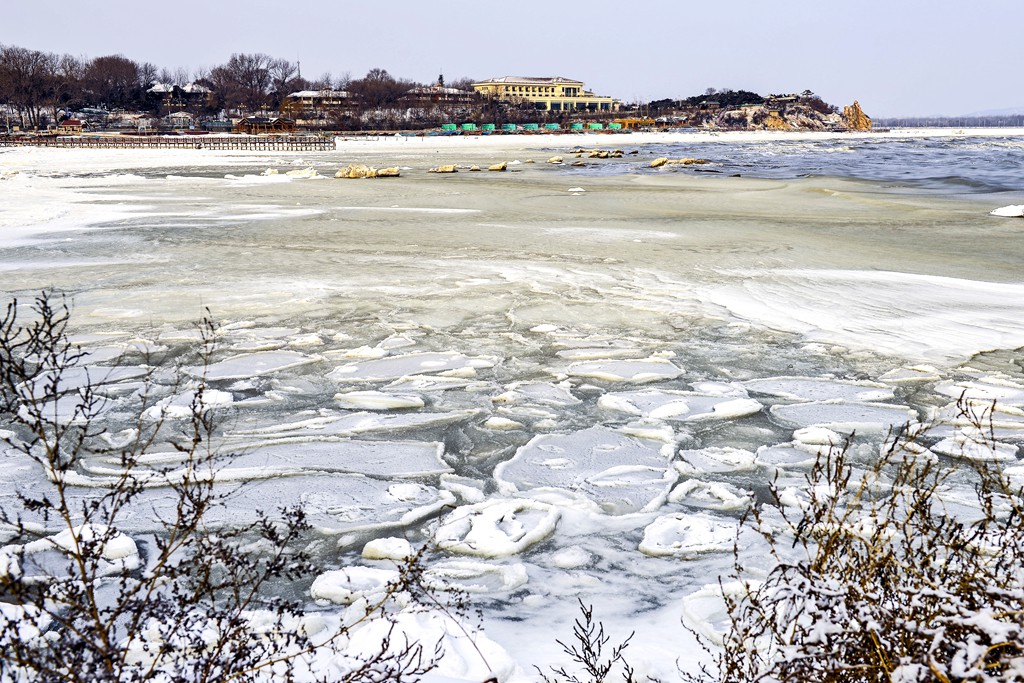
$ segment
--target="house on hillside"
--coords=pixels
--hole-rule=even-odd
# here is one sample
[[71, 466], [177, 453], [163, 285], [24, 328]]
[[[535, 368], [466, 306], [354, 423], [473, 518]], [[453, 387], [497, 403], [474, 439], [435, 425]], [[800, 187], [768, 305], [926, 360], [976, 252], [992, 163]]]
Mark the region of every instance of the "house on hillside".
[[238, 133], [255, 134], [278, 133], [290, 133], [295, 131], [296, 126], [294, 120], [280, 117], [272, 118], [256, 116], [252, 116], [241, 119], [234, 126], [233, 132]]
[[539, 110], [555, 112], [611, 112], [618, 111], [622, 102], [611, 97], [599, 96], [587, 90], [583, 82], [561, 77], [521, 77], [505, 76], [475, 83], [473, 87], [476, 92], [488, 98], [513, 104], [531, 104]]
[[402, 98], [402, 102], [411, 107], [424, 108], [439, 105], [470, 105], [477, 97], [475, 92], [446, 87], [440, 83], [433, 85], [413, 88], [407, 91]]
[[322, 118], [331, 113], [352, 110], [355, 105], [354, 98], [346, 91], [324, 89], [320, 90], [309, 90], [293, 92], [286, 96], [280, 110], [295, 119], [311, 119]]

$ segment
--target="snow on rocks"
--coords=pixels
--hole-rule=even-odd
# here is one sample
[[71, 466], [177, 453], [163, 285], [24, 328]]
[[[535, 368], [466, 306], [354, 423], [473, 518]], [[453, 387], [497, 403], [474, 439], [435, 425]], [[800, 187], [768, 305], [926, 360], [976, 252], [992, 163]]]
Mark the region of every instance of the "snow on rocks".
[[629, 392], [613, 392], [606, 394], [599, 399], [598, 406], [604, 409], [655, 419], [689, 421], [734, 419], [758, 413], [763, 408], [760, 403], [752, 399], [740, 397], [700, 394], [677, 391], [648, 390]]
[[457, 553], [482, 557], [503, 557], [518, 554], [551, 535], [555, 530], [560, 514], [556, 507], [540, 502], [525, 500], [495, 499], [481, 503], [459, 507], [442, 520], [434, 535], [434, 540], [439, 549]]
[[640, 360], [601, 360], [585, 362], [572, 363], [567, 370], [568, 376], [596, 379], [611, 382], [622, 382], [643, 383], [675, 379], [683, 373], [682, 369], [664, 358], [651, 358]]
[[835, 401], [874, 402], [891, 400], [895, 397], [892, 388], [882, 384], [867, 382], [856, 382], [808, 377], [776, 377], [746, 381], [742, 384], [749, 392], [787, 399], [803, 401]]
[[714, 552], [727, 552], [731, 550], [736, 536], [737, 527], [734, 522], [723, 520], [704, 514], [675, 513], [662, 516], [646, 527], [639, 549], [644, 554], [656, 557], [664, 557], [668, 556], [687, 559]]
[[330, 380], [341, 382], [368, 382], [394, 380], [409, 376], [425, 374], [451, 373], [461, 371], [467, 376], [474, 376], [477, 369], [494, 367], [496, 360], [482, 357], [471, 358], [459, 353], [451, 352], [426, 352], [393, 356], [343, 365], [336, 368], [327, 375]]

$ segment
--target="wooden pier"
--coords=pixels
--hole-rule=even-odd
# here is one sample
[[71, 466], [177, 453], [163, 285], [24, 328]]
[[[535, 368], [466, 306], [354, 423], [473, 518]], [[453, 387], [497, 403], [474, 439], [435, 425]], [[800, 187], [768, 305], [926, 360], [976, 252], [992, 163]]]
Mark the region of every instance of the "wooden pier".
[[104, 149], [173, 149], [265, 151], [293, 151], [298, 152], [321, 151], [333, 151], [335, 147], [334, 137], [273, 135], [269, 136], [220, 135], [200, 136], [138, 136], [126, 135], [92, 136], [12, 136], [0, 135], [0, 147], [15, 146]]

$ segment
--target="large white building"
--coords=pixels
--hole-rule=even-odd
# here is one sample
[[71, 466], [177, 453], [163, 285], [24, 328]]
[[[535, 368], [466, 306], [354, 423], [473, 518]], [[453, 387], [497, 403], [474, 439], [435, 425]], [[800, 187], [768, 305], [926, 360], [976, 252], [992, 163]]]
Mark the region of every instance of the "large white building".
[[591, 111], [610, 112], [619, 110], [621, 102], [611, 97], [599, 96], [586, 89], [583, 82], [561, 77], [521, 77], [506, 76], [473, 83], [475, 91], [489, 98], [512, 103], [531, 103], [538, 109], [548, 111]]

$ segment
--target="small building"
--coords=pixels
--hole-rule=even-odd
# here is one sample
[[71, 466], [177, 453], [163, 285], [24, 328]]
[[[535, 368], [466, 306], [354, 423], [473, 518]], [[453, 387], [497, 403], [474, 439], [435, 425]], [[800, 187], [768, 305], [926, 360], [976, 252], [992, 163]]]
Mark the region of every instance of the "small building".
[[540, 110], [556, 112], [567, 111], [613, 112], [619, 110], [621, 102], [611, 97], [595, 95], [592, 91], [586, 90], [583, 82], [561, 77], [521, 77], [506, 76], [473, 83], [474, 90], [484, 96], [496, 100], [516, 104], [530, 103]]
[[68, 119], [58, 124], [57, 133], [63, 135], [78, 135], [83, 133], [84, 123], [78, 119]]
[[293, 92], [286, 96], [281, 106], [281, 111], [296, 119], [303, 118], [319, 118], [331, 112], [346, 111], [351, 110], [354, 106], [353, 97], [346, 91], [341, 91], [326, 89], [320, 90], [309, 90]]
[[283, 133], [290, 133], [295, 131], [295, 120], [279, 117], [272, 118], [255, 116], [251, 116], [242, 119], [235, 124], [232, 132], [250, 134]]
[[446, 87], [439, 83], [430, 86], [412, 88], [403, 95], [402, 101], [412, 107], [428, 107], [436, 105], [469, 105], [476, 99], [476, 92]]

